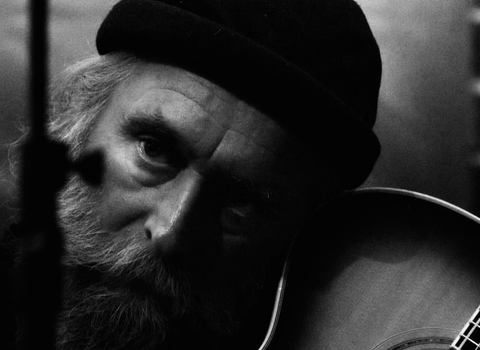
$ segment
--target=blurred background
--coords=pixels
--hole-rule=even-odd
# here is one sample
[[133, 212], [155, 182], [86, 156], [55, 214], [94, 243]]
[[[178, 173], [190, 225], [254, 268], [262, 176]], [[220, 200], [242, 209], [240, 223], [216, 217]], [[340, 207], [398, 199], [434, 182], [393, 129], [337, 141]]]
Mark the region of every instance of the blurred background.
[[[422, 192], [445, 200], [478, 214], [476, 188], [480, 179], [474, 179], [471, 165], [474, 153], [475, 138], [479, 128], [471, 90], [472, 76], [472, 1], [465, 0], [357, 0], [367, 16], [382, 52], [384, 69], [376, 131], [383, 146], [382, 154], [374, 171], [364, 185], [397, 187]], [[0, 223], [11, 215], [15, 201], [14, 180], [10, 173], [8, 159], [8, 144], [18, 137], [17, 124], [27, 118], [28, 60], [28, 2], [24, 0], [0, 0], [0, 176]], [[51, 0], [50, 46], [50, 73], [54, 76], [71, 62], [95, 53], [95, 33], [103, 17], [116, 0]]]

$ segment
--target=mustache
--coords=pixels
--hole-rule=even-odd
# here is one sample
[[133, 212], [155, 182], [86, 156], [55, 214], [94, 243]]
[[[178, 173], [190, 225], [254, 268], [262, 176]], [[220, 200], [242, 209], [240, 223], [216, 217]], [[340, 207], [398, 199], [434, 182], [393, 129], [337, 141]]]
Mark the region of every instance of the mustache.
[[[76, 284], [86, 290], [92, 287], [97, 290], [122, 291], [133, 296], [147, 297], [161, 305], [165, 311], [175, 317], [180, 317], [188, 311], [191, 298], [191, 285], [188, 279], [179, 267], [165, 262], [141, 247], [137, 250], [129, 248], [128, 258], [123, 258], [121, 264], [114, 260], [117, 253], [109, 255], [107, 259], [105, 252], [94, 254], [88, 258], [84, 256], [81, 264], [77, 259], [70, 259], [68, 254], [64, 261], [64, 267], [69, 271], [68, 275], [74, 276]], [[99, 260], [94, 258], [101, 256]], [[120, 250], [118, 254], [122, 255]]]
[[77, 177], [73, 177], [69, 182], [59, 198], [59, 217], [61, 226], [65, 233], [65, 252], [61, 263], [67, 271], [74, 271], [87, 282], [100, 283], [114, 287], [130, 287], [140, 292], [171, 299], [180, 308], [184, 308], [191, 291], [190, 280], [180, 265], [173, 261], [167, 261], [161, 258], [149, 242], [143, 239], [141, 235], [127, 233], [113, 235], [101, 230], [95, 219], [97, 206], [101, 193], [86, 185]]

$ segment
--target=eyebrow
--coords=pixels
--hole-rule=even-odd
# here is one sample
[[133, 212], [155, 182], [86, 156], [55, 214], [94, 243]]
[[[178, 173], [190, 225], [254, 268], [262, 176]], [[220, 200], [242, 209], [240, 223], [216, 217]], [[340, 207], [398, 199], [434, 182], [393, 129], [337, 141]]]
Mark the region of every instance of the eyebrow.
[[171, 145], [175, 149], [184, 152], [192, 153], [192, 151], [185, 139], [178, 130], [174, 128], [169, 124], [161, 113], [150, 114], [141, 112], [138, 112], [127, 115], [123, 120], [121, 129], [125, 136], [136, 136], [147, 133], [151, 134], [156, 137], [160, 137]]

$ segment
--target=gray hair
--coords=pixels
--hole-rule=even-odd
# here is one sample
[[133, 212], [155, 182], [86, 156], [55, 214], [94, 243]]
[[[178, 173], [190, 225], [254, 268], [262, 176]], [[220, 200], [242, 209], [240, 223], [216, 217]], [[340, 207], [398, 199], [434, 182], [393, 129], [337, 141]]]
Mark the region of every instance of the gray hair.
[[[86, 143], [95, 124], [117, 86], [130, 77], [139, 60], [134, 56], [122, 53], [103, 55], [86, 58], [71, 65], [56, 78], [50, 91], [49, 112], [49, 117], [47, 126], [49, 134], [52, 138], [65, 144], [69, 147], [70, 156], [75, 159], [81, 155]], [[12, 186], [14, 190], [12, 201], [19, 201], [19, 179], [21, 175], [22, 149], [29, 136], [29, 125], [19, 124], [21, 135], [16, 141], [9, 145], [9, 163], [12, 176]], [[12, 221], [18, 213], [18, 208], [12, 208]]]
[[102, 56], [96, 56], [82, 60], [70, 66], [58, 77], [51, 92], [51, 98], [48, 129], [51, 137], [68, 145], [72, 156], [77, 158], [84, 149], [87, 140], [95, 123], [109, 100], [110, 96], [120, 83], [126, 80], [131, 74], [139, 59], [129, 55], [119, 53]]

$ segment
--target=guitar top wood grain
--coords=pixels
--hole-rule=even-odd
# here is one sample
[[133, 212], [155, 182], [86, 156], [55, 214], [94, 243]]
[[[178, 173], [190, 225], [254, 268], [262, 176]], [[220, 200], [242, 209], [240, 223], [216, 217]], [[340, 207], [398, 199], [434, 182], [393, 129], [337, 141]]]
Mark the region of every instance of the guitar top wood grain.
[[[405, 341], [401, 334], [410, 334], [412, 340], [420, 333], [411, 330], [429, 328], [438, 330], [424, 333], [453, 340], [480, 304], [480, 262], [479, 245], [480, 227], [477, 221], [436, 203], [404, 194], [367, 191], [333, 203], [320, 211], [298, 236], [290, 257], [290, 269], [278, 326], [269, 349], [321, 350], [348, 350], [393, 349], [392, 336]], [[438, 349], [431, 344], [427, 345], [405, 345], [402, 349]], [[448, 349], [448, 344], [437, 348]]]

